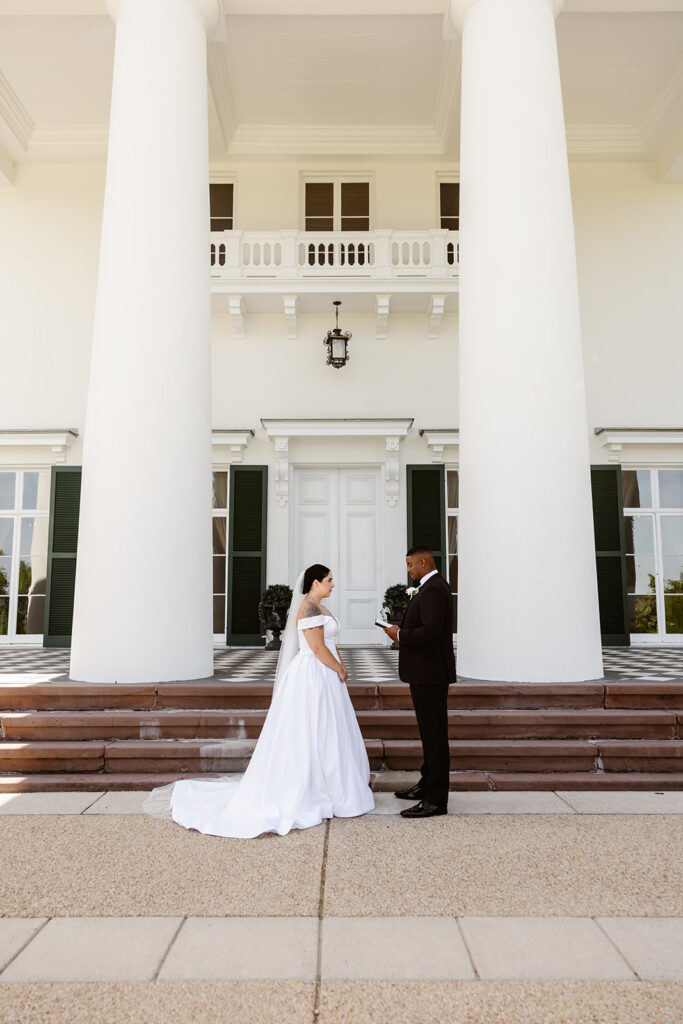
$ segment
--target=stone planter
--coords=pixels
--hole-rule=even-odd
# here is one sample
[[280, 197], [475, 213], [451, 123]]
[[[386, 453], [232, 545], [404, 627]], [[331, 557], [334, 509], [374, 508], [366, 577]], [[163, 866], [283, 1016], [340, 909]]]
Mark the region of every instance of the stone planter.
[[272, 633], [272, 638], [265, 646], [265, 650], [279, 650], [281, 646], [280, 636], [285, 627], [289, 606], [285, 604], [274, 605], [264, 604], [263, 609], [264, 616], [262, 621], [265, 629]]

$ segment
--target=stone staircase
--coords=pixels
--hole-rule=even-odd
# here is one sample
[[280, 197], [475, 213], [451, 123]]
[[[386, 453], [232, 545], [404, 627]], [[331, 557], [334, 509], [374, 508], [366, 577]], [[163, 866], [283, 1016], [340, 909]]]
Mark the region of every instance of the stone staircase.
[[[146, 789], [188, 775], [244, 771], [263, 723], [271, 694], [270, 683], [241, 683], [214, 679], [200, 682], [148, 685], [0, 682], [0, 792], [54, 790]], [[574, 684], [495, 684], [461, 681], [450, 689], [451, 789], [683, 789], [683, 682], [609, 681]], [[376, 788], [395, 784], [394, 772], [415, 771], [421, 764], [421, 749], [408, 686], [398, 683], [350, 684], [349, 691], [366, 744]]]

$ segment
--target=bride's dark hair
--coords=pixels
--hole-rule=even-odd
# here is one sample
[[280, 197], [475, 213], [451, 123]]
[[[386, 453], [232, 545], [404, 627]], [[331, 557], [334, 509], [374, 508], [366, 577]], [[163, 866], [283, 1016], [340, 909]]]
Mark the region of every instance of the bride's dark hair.
[[329, 568], [321, 564], [314, 564], [306, 569], [303, 579], [302, 586], [302, 593], [307, 594], [309, 591], [314, 581], [322, 581], [330, 572]]

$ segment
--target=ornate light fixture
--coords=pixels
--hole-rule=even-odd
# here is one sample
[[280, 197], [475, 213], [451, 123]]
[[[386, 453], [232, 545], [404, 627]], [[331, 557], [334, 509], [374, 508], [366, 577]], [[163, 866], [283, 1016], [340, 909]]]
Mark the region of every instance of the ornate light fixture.
[[331, 365], [336, 368], [341, 368], [348, 362], [350, 357], [348, 353], [348, 342], [352, 336], [351, 332], [344, 332], [339, 328], [338, 319], [340, 300], [335, 300], [333, 304], [335, 305], [336, 326], [332, 331], [328, 331], [323, 343], [327, 348], [328, 352], [327, 356], [326, 365]]

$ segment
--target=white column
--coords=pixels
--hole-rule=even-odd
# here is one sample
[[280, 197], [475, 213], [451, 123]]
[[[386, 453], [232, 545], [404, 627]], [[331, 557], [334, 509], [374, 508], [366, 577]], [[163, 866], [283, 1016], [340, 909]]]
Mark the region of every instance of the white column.
[[217, 0], [107, 0], [117, 27], [101, 247], [86, 424], [71, 664], [72, 679], [110, 682], [184, 680], [212, 675], [211, 566], [211, 420], [208, 153], [206, 46], [208, 29], [218, 15]]
[[460, 381], [461, 497], [460, 525], [458, 673], [483, 680], [575, 681], [603, 676], [591, 503], [588, 437], [573, 224], [554, 19], [563, 0], [452, 0], [451, 13], [462, 34]]

